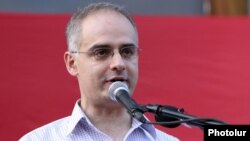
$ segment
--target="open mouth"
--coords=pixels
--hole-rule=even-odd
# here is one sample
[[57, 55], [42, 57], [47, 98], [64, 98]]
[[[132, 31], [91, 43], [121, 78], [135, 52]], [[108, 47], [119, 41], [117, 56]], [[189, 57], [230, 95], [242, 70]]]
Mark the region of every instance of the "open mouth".
[[123, 79], [113, 79], [109, 81], [112, 82], [112, 83], [118, 81], [125, 82], [127, 80]]
[[123, 77], [116, 77], [112, 78], [109, 80], [108, 81], [113, 83], [114, 82], [118, 81], [123, 82], [128, 82], [126, 81], [128, 80]]

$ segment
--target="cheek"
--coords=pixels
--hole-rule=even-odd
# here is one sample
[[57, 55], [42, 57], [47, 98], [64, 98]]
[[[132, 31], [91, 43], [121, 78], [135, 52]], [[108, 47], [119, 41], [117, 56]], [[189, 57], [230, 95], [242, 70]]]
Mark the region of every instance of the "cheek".
[[139, 70], [138, 66], [138, 62], [136, 62], [138, 61], [134, 62], [129, 65], [128, 66], [129, 70], [128, 68], [129, 74], [129, 76], [133, 77], [131, 79], [134, 81], [136, 81], [135, 84], [137, 82]]
[[88, 80], [92, 83], [98, 84], [99, 83], [103, 81], [105, 74], [108, 68], [108, 66], [103, 63], [99, 64], [92, 64], [88, 65], [88, 66], [85, 71], [86, 72], [85, 77], [89, 78]]
[[133, 76], [134, 75], [138, 75], [138, 66], [136, 65], [132, 65], [131, 67], [130, 65], [130, 70]]
[[139, 65], [138, 64], [138, 60], [135, 61], [131, 63], [131, 67], [137, 75], [138, 73]]
[[95, 79], [97, 79], [101, 77], [105, 71], [104, 67], [96, 66], [92, 67], [94, 66], [86, 68], [84, 72], [82, 72], [86, 74], [84, 74], [86, 78], [88, 78], [93, 81], [95, 81]]
[[95, 93], [99, 93], [104, 90], [102, 85], [104, 78], [105, 74], [105, 70], [104, 67], [98, 66], [100, 65], [96, 66], [89, 65], [88, 67], [81, 70], [81, 72], [79, 72], [79, 78], [80, 84], [85, 93], [90, 93], [90, 94]]

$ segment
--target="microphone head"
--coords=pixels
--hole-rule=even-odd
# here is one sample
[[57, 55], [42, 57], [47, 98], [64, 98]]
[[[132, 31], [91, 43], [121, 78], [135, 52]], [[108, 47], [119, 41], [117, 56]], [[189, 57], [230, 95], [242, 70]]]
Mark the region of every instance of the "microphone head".
[[122, 89], [128, 92], [129, 94], [129, 91], [128, 86], [124, 83], [120, 81], [115, 81], [117, 82], [113, 82], [110, 86], [108, 90], [108, 94], [111, 99], [111, 100], [116, 101], [117, 101], [116, 96], [117, 92]]

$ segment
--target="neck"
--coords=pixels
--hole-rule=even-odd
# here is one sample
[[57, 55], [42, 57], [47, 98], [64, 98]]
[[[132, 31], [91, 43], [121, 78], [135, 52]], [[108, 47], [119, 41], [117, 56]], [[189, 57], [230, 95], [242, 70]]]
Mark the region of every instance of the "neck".
[[112, 122], [117, 121], [123, 120], [122, 121], [130, 123], [131, 122], [131, 118], [129, 114], [127, 112], [125, 108], [118, 103], [115, 103], [111, 105], [99, 105], [89, 104], [85, 101], [81, 101], [81, 107], [85, 113], [91, 121], [92, 122], [104, 121], [108, 122], [108, 121]]
[[88, 117], [92, 124], [101, 131], [109, 136], [114, 140], [122, 140], [130, 128], [132, 124], [132, 120], [131, 116], [127, 113], [126, 109], [122, 107], [119, 103], [115, 103], [113, 106], [109, 106], [91, 105], [86, 103], [88, 102], [81, 101], [81, 106], [83, 110]]

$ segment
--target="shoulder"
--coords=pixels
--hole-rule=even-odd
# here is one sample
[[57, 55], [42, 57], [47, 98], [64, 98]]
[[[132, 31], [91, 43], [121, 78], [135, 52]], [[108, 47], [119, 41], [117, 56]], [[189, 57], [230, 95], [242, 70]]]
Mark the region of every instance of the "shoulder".
[[20, 137], [19, 141], [39, 140], [48, 140], [52, 138], [55, 138], [55, 140], [57, 136], [61, 136], [66, 134], [67, 125], [69, 118], [70, 117], [65, 117], [60, 119], [59, 119], [42, 126], [31, 131], [26, 134], [21, 138]]
[[172, 135], [166, 133], [158, 129], [154, 129], [156, 130], [156, 137], [157, 139], [155, 140], [160, 141], [180, 141], [178, 138]]

